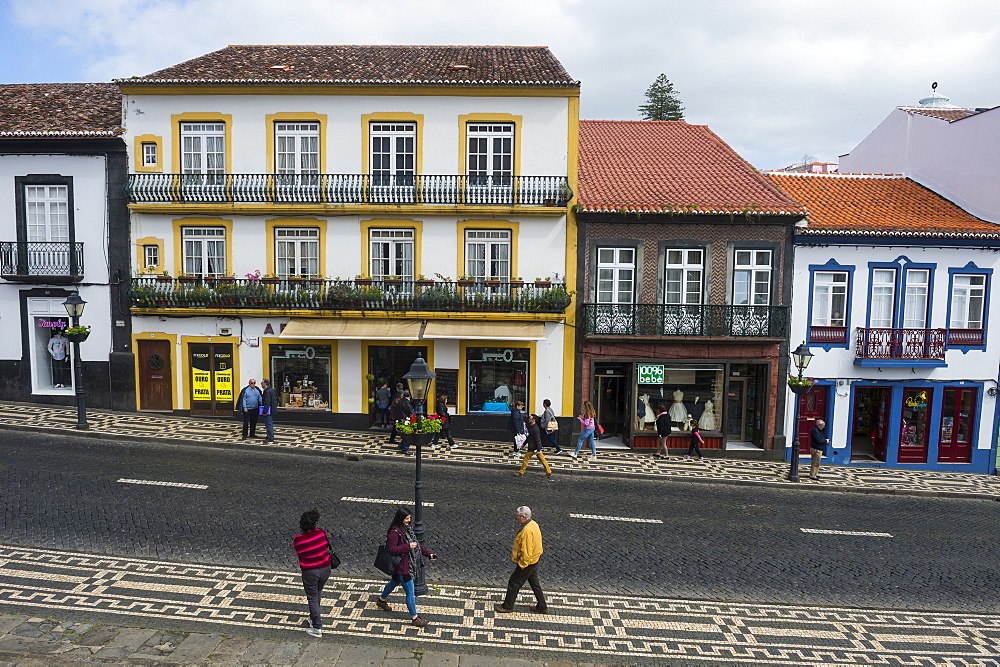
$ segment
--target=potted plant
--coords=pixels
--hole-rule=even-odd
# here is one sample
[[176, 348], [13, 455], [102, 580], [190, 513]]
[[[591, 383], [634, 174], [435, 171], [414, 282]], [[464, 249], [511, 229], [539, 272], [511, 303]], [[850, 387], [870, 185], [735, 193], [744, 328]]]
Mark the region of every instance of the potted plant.
[[216, 278], [218, 282], [225, 283], [234, 283], [236, 279], [234, 275], [229, 274], [225, 275], [221, 275]]
[[536, 277], [534, 281], [536, 287], [551, 287], [552, 282], [550, 277], [542, 278]]
[[75, 343], [81, 343], [87, 340], [91, 331], [91, 326], [87, 325], [79, 325], [67, 328], [63, 332], [68, 341]]
[[395, 427], [400, 436], [403, 443], [409, 445], [419, 445], [423, 446], [429, 444], [435, 434], [441, 432], [443, 425], [444, 419], [436, 414], [422, 418], [418, 415], [414, 414], [395, 422]]
[[518, 276], [519, 277], [512, 278], [510, 281], [510, 285], [513, 287], [518, 287], [523, 286], [524, 282], [522, 278]]
[[178, 276], [177, 279], [179, 283], [185, 284], [189, 284], [193, 283], [197, 280], [197, 276], [181, 272]]
[[355, 277], [354, 282], [359, 285], [369, 285], [372, 283], [373, 279], [369, 277], [359, 274]]
[[265, 284], [272, 285], [277, 285], [280, 281], [280, 277], [272, 273], [268, 273], [260, 278], [261, 282]]
[[798, 378], [793, 376], [789, 376], [787, 382], [789, 388], [793, 394], [799, 395], [807, 393], [812, 388], [815, 383], [815, 380], [811, 378]]
[[457, 282], [461, 285], [469, 285], [475, 282], [474, 277], [464, 274], [459, 276]]
[[425, 287], [433, 286], [435, 281], [432, 279], [428, 279], [422, 274], [417, 277], [416, 283], [418, 286]]
[[172, 281], [172, 277], [168, 271], [164, 270], [161, 274], [156, 276], [156, 281], [159, 282], [168, 283]]

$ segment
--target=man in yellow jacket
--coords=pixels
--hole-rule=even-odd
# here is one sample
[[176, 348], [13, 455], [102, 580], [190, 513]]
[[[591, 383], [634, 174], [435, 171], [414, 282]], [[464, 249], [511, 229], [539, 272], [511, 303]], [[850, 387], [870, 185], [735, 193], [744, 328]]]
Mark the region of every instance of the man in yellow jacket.
[[531, 509], [525, 505], [517, 508], [515, 518], [521, 526], [513, 542], [512, 559], [516, 567], [509, 580], [504, 603], [495, 605], [495, 610], [500, 613], [512, 613], [518, 593], [526, 581], [530, 585], [538, 604], [530, 608], [534, 613], [547, 614], [547, 607], [537, 574], [538, 562], [543, 552], [541, 532], [536, 522], [531, 519]]

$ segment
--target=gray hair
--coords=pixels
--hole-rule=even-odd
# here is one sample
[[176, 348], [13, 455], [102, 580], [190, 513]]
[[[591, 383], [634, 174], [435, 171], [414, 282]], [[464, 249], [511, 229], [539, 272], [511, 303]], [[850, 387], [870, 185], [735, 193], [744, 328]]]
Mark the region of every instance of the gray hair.
[[517, 515], [521, 516], [527, 519], [531, 519], [532, 514], [530, 507], [526, 506], [519, 506], [516, 511]]
[[826, 425], [826, 421], [822, 419], [817, 419], [816, 422], [818, 424]]

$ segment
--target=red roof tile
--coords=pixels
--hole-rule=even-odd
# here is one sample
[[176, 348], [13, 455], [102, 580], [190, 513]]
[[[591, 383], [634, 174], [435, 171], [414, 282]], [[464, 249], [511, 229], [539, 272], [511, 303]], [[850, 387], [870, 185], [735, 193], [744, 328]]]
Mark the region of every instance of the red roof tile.
[[430, 46], [374, 45], [233, 45], [142, 77], [117, 80], [123, 85], [188, 84], [259, 84], [416, 85], [492, 85], [580, 87], [545, 46]]
[[121, 103], [121, 94], [117, 85], [109, 83], [57, 83], [53, 84], [0, 84], [0, 137], [87, 136], [115, 136], [121, 133], [122, 108]]
[[706, 126], [692, 125], [682, 121], [580, 121], [580, 153], [579, 202], [585, 211], [616, 211], [621, 210], [651, 212], [680, 211], [697, 214], [741, 212], [750, 209], [758, 213], [804, 214], [802, 207], [789, 199], [753, 168]]
[[956, 205], [908, 178], [895, 175], [823, 174], [778, 172], [767, 172], [767, 176], [779, 187], [804, 206], [809, 212], [807, 227], [797, 229], [798, 234], [854, 234], [863, 233], [881, 235], [953, 237], [958, 236], [1000, 236], [1000, 226], [972, 216]]
[[975, 109], [955, 108], [923, 107], [900, 107], [898, 108], [911, 114], [922, 115], [946, 121], [955, 121], [978, 113]]

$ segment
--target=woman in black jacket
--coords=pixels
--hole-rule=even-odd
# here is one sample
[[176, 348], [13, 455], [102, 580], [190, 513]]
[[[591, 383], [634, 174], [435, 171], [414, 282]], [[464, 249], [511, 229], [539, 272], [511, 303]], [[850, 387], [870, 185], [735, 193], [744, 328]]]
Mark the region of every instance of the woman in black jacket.
[[510, 416], [508, 422], [508, 431], [511, 432], [514, 441], [512, 454], [516, 455], [524, 444], [519, 447], [517, 439], [518, 435], [526, 433], [525, 422], [523, 411], [525, 403], [519, 400], [513, 403], [510, 409]]
[[551, 480], [552, 476], [552, 471], [542, 452], [541, 439], [537, 416], [533, 415], [529, 415], [527, 419], [527, 432], [526, 449], [520, 470], [513, 475], [516, 476], [522, 476], [526, 470], [532, 455], [537, 456], [539, 460], [542, 464], [546, 474], [546, 478]]
[[449, 413], [447, 403], [448, 397], [445, 395], [438, 395], [435, 407], [435, 411], [438, 416], [442, 418], [442, 430], [434, 435], [432, 443], [433, 449], [438, 449], [438, 442], [443, 435], [447, 440], [450, 448], [454, 449], [456, 445], [451, 434], [451, 417]]

